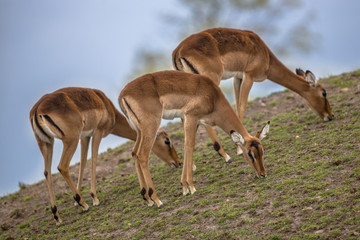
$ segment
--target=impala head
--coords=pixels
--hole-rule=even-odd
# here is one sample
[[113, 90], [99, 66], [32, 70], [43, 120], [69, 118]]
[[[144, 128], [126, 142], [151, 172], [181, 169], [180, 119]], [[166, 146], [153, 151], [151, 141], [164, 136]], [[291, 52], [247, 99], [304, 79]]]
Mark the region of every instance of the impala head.
[[244, 156], [248, 163], [255, 169], [257, 177], [261, 178], [265, 178], [266, 176], [266, 172], [264, 164], [264, 155], [263, 157], [264, 152], [263, 147], [261, 141], [264, 137], [265, 138], [269, 130], [269, 128], [270, 120], [263, 128], [259, 130], [255, 136], [256, 137], [252, 137], [246, 141], [245, 140], [241, 134], [233, 130], [232, 129], [230, 133], [233, 141], [243, 149]]
[[331, 121], [334, 117], [334, 115], [331, 108], [328, 100], [326, 91], [322, 86], [321, 84], [316, 82], [316, 78], [314, 74], [310, 71], [308, 69], [305, 73], [302, 69], [298, 68], [300, 69], [296, 69], [296, 74], [304, 78], [309, 85], [311, 90], [305, 95], [304, 96], [307, 100], [311, 107], [324, 121]]
[[178, 156], [171, 140], [166, 132], [162, 130], [159, 130], [157, 134], [155, 142], [152, 149], [155, 154], [162, 160], [167, 163], [170, 167], [174, 168], [178, 168], [180, 165], [180, 160]]

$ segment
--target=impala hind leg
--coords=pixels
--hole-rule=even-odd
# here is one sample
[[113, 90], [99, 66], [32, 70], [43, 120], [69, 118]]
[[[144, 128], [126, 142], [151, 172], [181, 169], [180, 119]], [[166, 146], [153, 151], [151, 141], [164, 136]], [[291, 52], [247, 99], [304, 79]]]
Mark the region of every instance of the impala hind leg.
[[80, 192], [76, 187], [73, 181], [70, 176], [69, 172], [69, 168], [70, 162], [77, 147], [78, 143], [78, 139], [73, 139], [69, 141], [63, 141], [63, 150], [60, 162], [58, 166], [58, 170], [62, 175], [73, 193], [74, 198], [77, 203], [82, 207], [84, 211], [88, 210], [89, 206], [85, 203], [81, 196]]
[[213, 141], [213, 145], [214, 149], [218, 152], [219, 155], [225, 159], [226, 163], [230, 163], [233, 161], [230, 157], [225, 151], [222, 146], [218, 137], [216, 134], [215, 130], [213, 127], [209, 126], [205, 126], [206, 129], [208, 134], [212, 140]]
[[52, 183], [52, 178], [51, 169], [53, 150], [53, 140], [49, 143], [42, 142], [41, 140], [36, 137], [37, 138], [39, 147], [44, 159], [44, 163], [45, 167], [44, 174], [46, 181], [46, 182], [48, 189], [51, 205], [51, 210], [55, 219], [57, 224], [60, 224], [62, 221], [60, 217], [60, 215], [57, 209]]
[[[90, 137], [83, 137], [85, 138], [81, 138], [80, 142], [81, 148], [81, 152], [80, 163], [78, 179], [77, 188], [80, 193], [81, 191], [83, 177], [83, 173], [86, 166], [87, 160], [87, 156], [90, 139]], [[79, 205], [78, 204], [75, 200], [75, 205]]]
[[153, 183], [150, 173], [149, 166], [149, 159], [150, 151], [154, 143], [156, 137], [157, 131], [160, 125], [160, 121], [159, 120], [156, 124], [150, 125], [151, 127], [146, 128], [141, 131], [140, 142], [138, 149], [137, 156], [137, 160], [146, 185], [146, 189], [145, 190], [151, 200], [156, 203], [158, 207], [161, 207], [163, 204], [157, 196]]
[[150, 198], [146, 189], [148, 189], [148, 187], [146, 184], [144, 176], [141, 170], [141, 169], [137, 156], [138, 151], [141, 139], [141, 133], [138, 129], [137, 132], [137, 136], [134, 147], [133, 146], [132, 153], [132, 157], [134, 161], [140, 186], [140, 193], [145, 201], [147, 201], [149, 207], [154, 205], [154, 203]]
[[195, 139], [197, 127], [198, 119], [190, 117], [186, 117], [184, 123], [185, 140], [184, 151], [184, 163], [182, 175], [181, 179], [181, 183], [183, 188], [183, 195], [188, 195], [189, 193], [189, 188], [191, 194], [195, 194], [196, 190], [193, 183], [193, 178], [192, 167], [194, 163], [193, 162], [193, 152], [195, 143]]

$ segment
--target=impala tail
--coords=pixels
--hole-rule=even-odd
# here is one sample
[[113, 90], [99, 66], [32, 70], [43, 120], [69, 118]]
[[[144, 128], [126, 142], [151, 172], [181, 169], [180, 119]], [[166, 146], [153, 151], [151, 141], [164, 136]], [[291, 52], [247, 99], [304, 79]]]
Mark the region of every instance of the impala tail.
[[181, 71], [183, 71], [182, 62], [181, 64], [179, 57], [178, 59], [178, 55], [179, 47], [177, 47], [173, 52], [172, 56], [173, 60], [173, 66], [176, 70]]
[[140, 128], [138, 128], [139, 124], [139, 121], [135, 113], [132, 109], [130, 105], [126, 100], [127, 99], [123, 98], [121, 100], [122, 105], [121, 103], [120, 106], [125, 115], [128, 122], [131, 128], [136, 131]]
[[38, 112], [39, 104], [32, 113], [30, 117], [31, 124], [34, 131], [38, 138], [39, 138], [43, 141], [49, 143], [51, 143], [54, 137], [58, 138], [62, 138], [64, 136], [64, 132], [62, 130], [53, 120], [49, 115], [45, 114], [38, 114]]

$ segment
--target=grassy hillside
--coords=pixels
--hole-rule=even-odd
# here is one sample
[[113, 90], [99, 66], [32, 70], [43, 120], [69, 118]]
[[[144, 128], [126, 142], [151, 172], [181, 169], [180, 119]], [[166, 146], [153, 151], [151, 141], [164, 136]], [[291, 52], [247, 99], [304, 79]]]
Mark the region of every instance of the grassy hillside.
[[[257, 179], [254, 172], [242, 158], [235, 156], [236, 149], [230, 138], [218, 129], [221, 141], [227, 152], [235, 161], [227, 165], [213, 149], [212, 144], [202, 127], [198, 130], [194, 160], [197, 166], [194, 176], [197, 192], [190, 196], [182, 196], [182, 188], [180, 184], [181, 169], [171, 169], [152, 156], [151, 163], [151, 171], [157, 193], [164, 204], [164, 208], [148, 207], [141, 197], [134, 165], [130, 157], [131, 142], [102, 154], [98, 166], [98, 196], [101, 204], [96, 207], [91, 206], [88, 212], [83, 213], [80, 208], [74, 206], [72, 194], [59, 174], [54, 175], [54, 186], [58, 208], [64, 223], [57, 227], [51, 213], [47, 189], [43, 181], [31, 186], [23, 186], [21, 190], [0, 199], [0, 239], [166, 239], [360, 239], [360, 70], [320, 80], [327, 90], [329, 99], [335, 115], [335, 120], [325, 123], [308, 108], [304, 100], [292, 92], [286, 91], [253, 101], [248, 106], [244, 123], [249, 132], [253, 133], [267, 121], [271, 121], [269, 136], [262, 141], [265, 149], [265, 164], [268, 174], [267, 179]], [[164, 127], [173, 139], [181, 158], [183, 145], [183, 134], [179, 122]], [[89, 205], [91, 202], [89, 190], [90, 167], [89, 163], [84, 181], [83, 196]], [[74, 181], [76, 180], [78, 164], [71, 169]], [[59, 156], [54, 156], [56, 163]]]

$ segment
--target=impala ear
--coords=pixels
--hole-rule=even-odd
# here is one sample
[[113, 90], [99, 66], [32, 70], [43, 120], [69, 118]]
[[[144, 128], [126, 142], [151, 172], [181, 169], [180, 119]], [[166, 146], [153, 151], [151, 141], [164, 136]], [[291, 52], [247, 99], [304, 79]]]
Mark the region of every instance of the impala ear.
[[297, 68], [296, 70], [296, 74], [300, 76], [305, 78], [305, 73], [301, 68]]
[[231, 130], [230, 134], [234, 143], [238, 145], [244, 146], [245, 145], [245, 141], [242, 135], [239, 133], [233, 130]]
[[270, 123], [270, 121], [268, 121], [266, 125], [261, 129], [257, 132], [256, 137], [260, 139], [261, 140], [266, 137], [269, 131]]
[[311, 71], [307, 70], [305, 74], [305, 79], [309, 84], [311, 87], [315, 88], [316, 86], [316, 78], [315, 76]]

